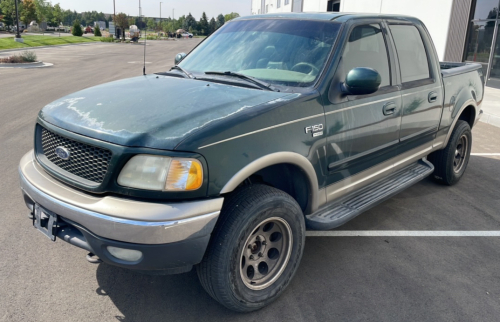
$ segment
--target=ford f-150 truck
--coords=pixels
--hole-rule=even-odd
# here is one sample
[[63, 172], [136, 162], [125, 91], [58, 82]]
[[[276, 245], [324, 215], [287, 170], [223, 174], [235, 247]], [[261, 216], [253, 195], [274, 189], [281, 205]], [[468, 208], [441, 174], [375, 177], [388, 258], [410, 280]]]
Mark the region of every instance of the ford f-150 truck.
[[[462, 177], [468, 164], [472, 140], [471, 129], [481, 116], [484, 80], [480, 64], [440, 63], [427, 29], [418, 19], [403, 16], [331, 13], [260, 15], [235, 19], [226, 24], [189, 53], [177, 55], [172, 70], [95, 86], [64, 97], [44, 107], [39, 113], [34, 132], [34, 148], [21, 159], [19, 168], [21, 187], [34, 226], [52, 240], [60, 239], [89, 252], [88, 260], [153, 273], [183, 273], [196, 267], [201, 284], [213, 298], [232, 310], [247, 311], [259, 309], [277, 298], [291, 281], [299, 266], [304, 247], [306, 227], [313, 230], [327, 230], [340, 226], [366, 210], [430, 175], [443, 185], [454, 185]], [[118, 94], [127, 87], [135, 88], [134, 96]]]

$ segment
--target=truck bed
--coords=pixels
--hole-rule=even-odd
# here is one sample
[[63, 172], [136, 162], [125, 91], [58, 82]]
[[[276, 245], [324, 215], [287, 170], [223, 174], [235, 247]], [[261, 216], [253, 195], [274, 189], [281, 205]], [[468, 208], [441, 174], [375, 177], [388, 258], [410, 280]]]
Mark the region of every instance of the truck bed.
[[449, 62], [440, 62], [441, 73], [443, 77], [444, 78], [445, 78], [477, 70], [482, 68], [482, 65], [478, 63], [469, 63]]

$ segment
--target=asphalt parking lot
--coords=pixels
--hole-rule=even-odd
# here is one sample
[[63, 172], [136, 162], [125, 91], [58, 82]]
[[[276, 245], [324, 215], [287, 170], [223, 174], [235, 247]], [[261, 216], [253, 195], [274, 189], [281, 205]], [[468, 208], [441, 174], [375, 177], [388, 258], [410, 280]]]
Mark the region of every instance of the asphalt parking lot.
[[[34, 49], [40, 59], [55, 64], [51, 67], [34, 69], [0, 69], [0, 201], [0, 321], [303, 321], [499, 321], [500, 310], [500, 128], [479, 122], [473, 131], [473, 153], [466, 173], [458, 185], [451, 187], [440, 186], [427, 179], [365, 213], [336, 230], [337, 234], [360, 231], [367, 236], [342, 236], [308, 237], [302, 262], [297, 274], [285, 293], [271, 306], [250, 314], [238, 314], [227, 310], [209, 297], [200, 286], [195, 272], [170, 276], [154, 276], [142, 275], [104, 264], [92, 265], [84, 259], [87, 252], [60, 241], [53, 243], [32, 227], [19, 189], [17, 169], [19, 159], [33, 146], [33, 128], [38, 111], [45, 105], [62, 96], [93, 85], [142, 74], [143, 45], [92, 43], [87, 44]], [[175, 54], [188, 51], [201, 40], [196, 39], [147, 43], [147, 73], [167, 70], [173, 63]], [[459, 236], [465, 234], [478, 235], [486, 230], [497, 236]], [[123, 88], [122, 95], [134, 95], [134, 88]], [[452, 236], [431, 236], [436, 231], [447, 232]], [[426, 232], [415, 238], [415, 231]], [[0, 58], [11, 53], [0, 52]]]

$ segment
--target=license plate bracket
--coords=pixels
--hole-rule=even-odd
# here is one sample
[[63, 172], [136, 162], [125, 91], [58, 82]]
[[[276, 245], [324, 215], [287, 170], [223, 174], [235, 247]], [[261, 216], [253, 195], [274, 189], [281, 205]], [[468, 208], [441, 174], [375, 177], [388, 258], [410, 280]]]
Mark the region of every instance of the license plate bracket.
[[39, 205], [35, 204], [34, 210], [33, 223], [34, 227], [47, 237], [53, 241], [57, 240], [56, 239], [57, 230], [58, 226], [57, 215], [51, 212], [44, 209]]

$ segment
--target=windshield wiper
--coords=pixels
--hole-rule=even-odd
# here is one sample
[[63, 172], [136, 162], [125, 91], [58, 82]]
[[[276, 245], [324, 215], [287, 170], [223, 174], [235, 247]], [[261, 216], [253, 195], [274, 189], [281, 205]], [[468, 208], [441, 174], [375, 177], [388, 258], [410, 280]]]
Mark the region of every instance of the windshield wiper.
[[270, 84], [250, 76], [245, 75], [240, 73], [229, 71], [224, 72], [214, 71], [206, 71], [205, 74], [210, 75], [215, 75], [228, 76], [237, 77], [241, 79], [247, 80], [247, 81], [257, 85], [261, 88], [266, 90], [275, 91], [279, 92], [279, 89], [277, 89]]
[[197, 78], [192, 75], [192, 74], [181, 67], [177, 65], [173, 66], [170, 70], [171, 70], [175, 69], [180, 71], [190, 78], [192, 79], [196, 79]]

